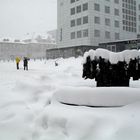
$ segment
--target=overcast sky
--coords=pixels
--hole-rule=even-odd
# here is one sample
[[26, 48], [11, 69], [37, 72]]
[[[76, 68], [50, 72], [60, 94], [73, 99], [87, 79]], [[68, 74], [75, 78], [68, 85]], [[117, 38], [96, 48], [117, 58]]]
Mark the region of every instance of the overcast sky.
[[5, 37], [17, 38], [21, 39], [22, 38], [27, 34], [42, 33], [44, 33], [50, 30], [58, 28], [57, 27], [57, 0], [0, 0], [0, 38], [7, 38]]

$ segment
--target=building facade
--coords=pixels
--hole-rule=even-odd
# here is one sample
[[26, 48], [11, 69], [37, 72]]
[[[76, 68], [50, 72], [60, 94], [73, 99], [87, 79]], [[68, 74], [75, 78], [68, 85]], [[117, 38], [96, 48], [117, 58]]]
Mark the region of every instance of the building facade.
[[132, 39], [136, 39], [139, 35], [140, 37], [140, 0], [58, 0], [57, 3], [57, 8], [58, 10], [57, 15], [58, 19], [57, 24], [57, 42], [58, 48], [66, 47], [79, 46], [98, 46], [100, 42], [101, 43], [111, 42], [121, 40]]
[[56, 44], [48, 44], [32, 43], [21, 43], [5, 42], [0, 42], [0, 60], [9, 60], [14, 59], [18, 56], [22, 58], [24, 57], [28, 57], [32, 59], [42, 59], [46, 58], [46, 50], [49, 49], [56, 48]]

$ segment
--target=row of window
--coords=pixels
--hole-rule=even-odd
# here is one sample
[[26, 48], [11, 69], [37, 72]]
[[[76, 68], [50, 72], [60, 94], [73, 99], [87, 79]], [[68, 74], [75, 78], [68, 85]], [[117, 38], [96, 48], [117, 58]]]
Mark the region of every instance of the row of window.
[[136, 24], [136, 17], [126, 16], [128, 15], [123, 15], [123, 21], [128, 22], [134, 22], [132, 23]]
[[140, 11], [140, 5], [139, 3], [138, 8]]
[[139, 16], [139, 22], [140, 20], [140, 14]]
[[137, 31], [136, 28], [135, 28], [128, 26], [123, 26], [123, 30], [130, 32], [136, 32]]
[[134, 0], [123, 0], [123, 2], [128, 3], [130, 3], [136, 5], [136, 1]]
[[[71, 15], [75, 15], [76, 13], [80, 13], [80, 12], [88, 10], [88, 3], [84, 3], [86, 4], [81, 5], [83, 6], [79, 5], [70, 9], [70, 13]], [[100, 10], [100, 4], [95, 3], [94, 6], [94, 10], [99, 12]], [[111, 12], [111, 10], [109, 6], [105, 6], [105, 8], [104, 12], [108, 14], [112, 13]], [[115, 8], [114, 11], [114, 15], [119, 16], [119, 9]]]
[[[95, 3], [94, 6], [94, 10], [99, 12], [100, 10], [100, 4]], [[108, 14], [111, 13], [110, 8], [109, 6], [105, 6], [105, 11], [104, 12]], [[115, 8], [114, 11], [114, 15], [119, 16], [119, 9]]]
[[80, 0], [70, 0], [70, 3], [74, 3], [75, 2]]
[[84, 16], [83, 18], [77, 18], [76, 20], [74, 19], [70, 21], [70, 26], [73, 27], [77, 25], [78, 26], [82, 24], [87, 24], [88, 22], [88, 16]]
[[[94, 30], [94, 37], [100, 37], [101, 35], [101, 31], [99, 30]], [[105, 31], [105, 39], [111, 39], [111, 33], [109, 31]], [[120, 34], [119, 33], [115, 33], [114, 35], [115, 39], [116, 40], [120, 39]]]
[[88, 37], [88, 29], [85, 29], [81, 31], [82, 30], [80, 30], [76, 32], [71, 32], [71, 37], [69, 38], [73, 39], [85, 37]]
[[130, 32], [136, 32], [136, 25], [137, 27], [136, 22], [136, 1], [134, 0], [123, 0], [123, 6], [122, 4], [123, 8], [122, 10], [123, 14], [123, 30]]
[[[71, 39], [75, 39], [78, 38], [76, 39], [84, 37], [88, 37], [88, 29], [84, 29], [86, 30], [81, 30], [83, 31], [80, 30], [76, 32], [71, 32]], [[101, 35], [101, 31], [99, 30], [94, 30], [94, 37], [100, 37]], [[105, 31], [105, 38], [107, 39], [111, 39], [111, 33], [109, 31]], [[118, 33], [114, 33], [115, 40], [121, 39], [120, 38], [120, 34]]]
[[[124, 0], [122, 6], [125, 8], [132, 10], [136, 10], [136, 1], [132, 0], [127, 1], [127, 0], [126, 1]], [[88, 10], [88, 3], [84, 3], [86, 4], [83, 4], [83, 11]], [[99, 4], [95, 4], [94, 7], [95, 10], [100, 11], [100, 5]], [[81, 12], [82, 10], [82, 8], [80, 4], [78, 7], [77, 5], [77, 13]], [[117, 4], [119, 4], [119, 0], [115, 0], [113, 1]], [[72, 3], [76, 1], [80, 1], [78, 0], [71, 0], [71, 4]], [[139, 11], [140, 9], [140, 4], [139, 6]], [[111, 0], [107, 0], [105, 1], [109, 1]], [[74, 7], [73, 10], [74, 12]]]
[[[70, 0], [70, 3], [74, 3], [75, 2], [80, 0]], [[114, 0], [114, 3], [119, 4], [119, 0]], [[105, 1], [109, 1], [111, 0], [107, 0]], [[132, 1], [133, 1], [134, 0], [132, 0]]]
[[[134, 0], [124, 0], [122, 1], [130, 4], [136, 4], [136, 1]], [[114, 3], [119, 4], [119, 0], [114, 0]], [[109, 1], [111, 0], [107, 0], [105, 1]]]
[[133, 15], [131, 16], [136, 16], [136, 11], [133, 11], [126, 9], [123, 8], [122, 11], [124, 14]]
[[[135, 6], [126, 4], [123, 3], [123, 13], [130, 14], [135, 16], [136, 14], [136, 4]], [[71, 8], [70, 14], [73, 15], [77, 13], [81, 13], [80, 12], [88, 10], [88, 3], [84, 3], [86, 4], [81, 5], [83, 6], [79, 5], [75, 7]], [[99, 12], [100, 10], [100, 4], [96, 3], [94, 5], [94, 10]], [[105, 8], [104, 12], [108, 14], [111, 13], [110, 8], [109, 6], [105, 6]], [[119, 9], [115, 8], [114, 11], [114, 15], [120, 16], [119, 15]], [[140, 9], [140, 6], [139, 7]]]
[[126, 4], [128, 3], [123, 3], [123, 7], [131, 10], [136, 10], [136, 5]]
[[[114, 3], [119, 4], [119, 0], [114, 0]], [[106, 1], [110, 2], [110, 0], [106, 0]]]
[[[78, 26], [82, 24], [87, 24], [88, 22], [88, 16], [84, 16], [83, 18], [79, 18], [78, 17], [75, 21], [75, 19], [71, 20], [70, 25], [71, 27], [75, 27], [77, 25]], [[111, 22], [110, 18], [105, 18], [105, 25], [107, 26], [111, 26]], [[94, 19], [94, 23], [96, 24], [100, 24], [100, 17], [95, 16]], [[114, 23], [114, 27], [120, 27], [120, 22], [117, 20], [115, 20]], [[82, 20], [82, 19], [83, 19], [83, 23]]]
[[80, 13], [80, 12], [88, 10], [88, 3], [84, 3], [83, 5], [79, 5], [75, 7], [71, 8], [70, 13], [72, 15], [77, 14], [75, 13]]
[[[111, 26], [111, 20], [109, 18], [105, 18], [105, 25], [107, 26]], [[100, 24], [100, 17], [96, 17], [95, 15], [94, 20], [95, 25], [96, 24]], [[114, 27], [120, 27], [120, 22], [117, 20], [115, 20], [114, 23]]]
[[140, 25], [138, 29], [139, 31], [140, 33]]
[[123, 25], [135, 27], [136, 29], [136, 23], [135, 22], [131, 22], [129, 21], [123, 20]]

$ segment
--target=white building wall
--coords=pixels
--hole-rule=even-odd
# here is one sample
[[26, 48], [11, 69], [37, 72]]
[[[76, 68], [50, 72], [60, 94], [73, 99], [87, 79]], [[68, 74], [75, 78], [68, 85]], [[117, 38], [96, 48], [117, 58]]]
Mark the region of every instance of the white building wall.
[[[75, 39], [71, 40], [70, 36], [71, 32], [78, 32], [76, 31], [87, 29], [89, 25], [86, 24], [84, 25], [74, 27], [70, 27], [70, 21], [74, 19], [78, 19], [77, 18], [85, 16], [89, 14], [88, 11], [82, 12], [78, 14], [72, 15], [70, 15], [70, 9], [88, 1], [88, 0], [79, 1], [75, 3], [71, 4], [69, 0], [59, 0], [57, 4], [58, 4], [58, 31], [57, 35], [58, 35], [57, 39], [57, 43], [59, 47], [65, 47], [84, 45], [90, 45], [90, 39], [86, 37], [86, 38]], [[61, 35], [62, 33], [62, 37]]]
[[[80, 1], [74, 0], [77, 2], [71, 3], [70, 4], [70, 0], [58, 0], [58, 39], [57, 41], [58, 47], [65, 47], [76, 46], [85, 45], [94, 46], [98, 46], [99, 43], [103, 43], [107, 42], [120, 40], [133, 39], [137, 37], [138, 29], [139, 28], [138, 17], [137, 15], [137, 32], [131, 32], [123, 30], [123, 10], [122, 4], [123, 6], [123, 0], [119, 0], [119, 2], [117, 5], [113, 0], [107, 1], [109, 0], [78, 0]], [[84, 24], [79, 26], [71, 27], [70, 26], [70, 22], [72, 19], [76, 19], [80, 17], [86, 16], [87, 14], [88, 16], [88, 24]], [[82, 5], [87, 2], [88, 2], [88, 10], [83, 12], [77, 13], [79, 14], [70, 15], [70, 9], [79, 5]], [[88, 37], [85, 37], [73, 39], [70, 38], [70, 33], [72, 32], [76, 32], [80, 30], [85, 30], [83, 29], [87, 29], [89, 30], [88, 33], [89, 33]], [[105, 18], [110, 18], [111, 23], [110, 26], [106, 26], [105, 23]], [[96, 3], [100, 5], [100, 11], [95, 11], [94, 7], [94, 3]], [[94, 18], [95, 16], [100, 17], [100, 24], [95, 24]], [[94, 30], [100, 30], [100, 35], [99, 37], [95, 37], [94, 34]], [[109, 6], [110, 8], [110, 13], [108, 14], [105, 13], [105, 6]], [[119, 16], [115, 16], [114, 13], [114, 8], [119, 9]], [[111, 32], [110, 33], [110, 38], [106, 39], [105, 35], [105, 31]], [[119, 21], [119, 27], [115, 27], [114, 25], [114, 21], [116, 20]], [[119, 35], [119, 39], [115, 39], [115, 33], [118, 33]], [[62, 29], [62, 39], [60, 42], [61, 27]], [[136, 13], [139, 14], [140, 12], [137, 7]], [[140, 0], [137, 0], [136, 6], [138, 3], [140, 3]], [[136, 0], [132, 0], [134, 1]]]
[[6, 60], [10, 59], [14, 59], [18, 56], [22, 58], [24, 57], [28, 57], [32, 59], [42, 58], [46, 58], [46, 50], [52, 48], [56, 48], [56, 44], [47, 44], [31, 43], [27, 44], [17, 43], [4, 42], [0, 42], [0, 60], [2, 59], [6, 59]]
[[[140, 0], [137, 0], [137, 34], [140, 36]], [[139, 38], [140, 38], [140, 37], [139, 37]]]

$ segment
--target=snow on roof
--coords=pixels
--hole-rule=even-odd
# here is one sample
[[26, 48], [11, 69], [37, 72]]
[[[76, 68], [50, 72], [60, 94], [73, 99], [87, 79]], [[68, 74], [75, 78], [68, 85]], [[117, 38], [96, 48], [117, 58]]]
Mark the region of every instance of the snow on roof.
[[97, 58], [101, 57], [110, 61], [110, 63], [115, 64], [119, 61], [127, 61], [125, 62], [129, 63], [130, 59], [134, 59], [138, 57], [140, 57], [140, 51], [136, 50], [125, 50], [121, 52], [117, 52], [116, 54], [116, 52], [112, 52], [108, 50], [99, 48], [95, 50], [90, 50], [87, 52], [85, 52], [84, 57], [83, 63], [86, 63], [86, 59], [89, 55], [91, 59], [91, 61], [95, 59], [96, 56]]

